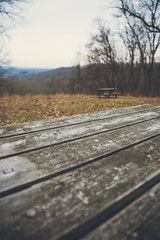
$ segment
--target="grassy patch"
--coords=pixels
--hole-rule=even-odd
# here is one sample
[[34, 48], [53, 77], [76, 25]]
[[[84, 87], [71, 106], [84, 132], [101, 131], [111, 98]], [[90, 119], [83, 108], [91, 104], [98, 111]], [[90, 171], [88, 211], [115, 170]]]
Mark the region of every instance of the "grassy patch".
[[82, 95], [56, 94], [58, 95], [30, 95], [22, 96], [16, 95], [0, 97], [0, 125], [20, 123], [20, 122], [33, 121], [42, 119], [46, 119], [72, 115], [91, 112], [125, 107], [137, 105], [146, 104], [160, 105], [160, 97], [154, 98], [141, 97], [121, 96], [116, 99], [114, 98], [106, 99], [104, 98], [100, 99], [96, 96]]

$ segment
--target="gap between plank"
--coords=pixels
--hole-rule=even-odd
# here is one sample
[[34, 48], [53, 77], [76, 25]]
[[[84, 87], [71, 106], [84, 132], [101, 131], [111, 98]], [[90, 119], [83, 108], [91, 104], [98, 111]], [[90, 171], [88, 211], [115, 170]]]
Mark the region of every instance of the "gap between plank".
[[109, 219], [117, 214], [125, 208], [131, 204], [145, 193], [151, 189], [153, 187], [160, 182], [160, 171], [153, 175], [148, 179], [144, 182], [135, 187], [132, 191], [128, 192], [113, 203], [111, 205], [95, 216], [82, 224], [78, 227], [74, 229], [62, 236], [56, 239], [59, 240], [76, 240], [80, 239], [100, 225], [109, 220]]
[[[57, 129], [65, 127], [80, 125], [86, 123], [94, 122], [98, 121], [102, 121], [108, 119], [115, 118], [116, 116], [116, 118], [124, 116], [131, 115], [137, 113], [146, 112], [150, 110], [155, 110], [160, 108], [160, 107], [154, 107], [154, 108], [143, 110], [133, 112], [122, 114], [115, 116], [105, 117], [103, 118], [90, 120], [77, 123], [62, 125], [64, 126], [59, 126], [55, 127], [47, 128], [31, 131], [26, 132], [24, 133], [20, 133], [3, 136], [0, 136], [0, 140], [12, 137], [16, 137], [26, 135], [33, 133], [43, 132], [44, 131]], [[58, 122], [58, 121], [59, 120], [55, 121]]]
[[34, 185], [47, 181], [58, 176], [62, 175], [66, 173], [68, 173], [77, 169], [88, 165], [92, 163], [103, 159], [106, 157], [108, 157], [133, 147], [139, 144], [143, 143], [147, 141], [155, 138], [159, 136], [160, 136], [160, 132], [159, 134], [154, 135], [144, 139], [140, 140], [129, 145], [124, 146], [124, 147], [113, 151], [106, 154], [102, 155], [98, 157], [87, 161], [79, 164], [75, 166], [71, 167], [68, 168], [52, 174], [46, 176], [32, 181], [18, 186], [12, 188], [2, 192], [0, 192], [0, 198], [1, 198], [17, 193], [21, 191], [23, 191], [33, 186]]
[[43, 146], [34, 148], [33, 149], [29, 149], [19, 152], [18, 152], [11, 154], [5, 155], [0, 157], [0, 160], [2, 160], [6, 158], [9, 158], [21, 155], [28, 153], [42, 150], [52, 147], [68, 143], [79, 140], [86, 139], [86, 138], [95, 136], [109, 132], [114, 131], [128, 127], [133, 126], [137, 124], [138, 124], [150, 121], [155, 120], [159, 118], [160, 118], [160, 116], [158, 117], [157, 117], [145, 120], [139, 121], [129, 124], [114, 128], [98, 132], [75, 138], [70, 139], [65, 141], [63, 141], [56, 143]]

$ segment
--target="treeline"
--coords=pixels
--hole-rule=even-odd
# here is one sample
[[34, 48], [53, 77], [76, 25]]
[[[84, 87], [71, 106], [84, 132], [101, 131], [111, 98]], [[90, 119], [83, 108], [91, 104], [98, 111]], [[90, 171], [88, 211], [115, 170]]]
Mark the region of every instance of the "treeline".
[[3, 78], [1, 78], [1, 84], [0, 93], [1, 95], [8, 94], [17, 94], [24, 95], [29, 93], [30, 94], [40, 94], [38, 93], [47, 94], [54, 94], [67, 91], [66, 90], [66, 85], [68, 84], [71, 74], [71, 69], [73, 68], [61, 68], [57, 69], [44, 72], [29, 74], [21, 74], [13, 75]]
[[[61, 92], [68, 93], [77, 93], [96, 94], [99, 87], [116, 87], [123, 94], [154, 96], [160, 96], [160, 64], [158, 61], [160, 46], [160, 0], [129, 0], [116, 0], [114, 1], [110, 1], [110, 5], [108, 9], [106, 7], [106, 16], [110, 14], [108, 11], [114, 9], [116, 13], [113, 14], [117, 24], [112, 25], [110, 20], [107, 24], [102, 18], [97, 20], [98, 31], [92, 34], [86, 46], [87, 50], [87, 54], [88, 64], [82, 68], [80, 65], [80, 60], [76, 67], [55, 70], [37, 74], [17, 75], [11, 76], [7, 78], [3, 76], [3, 71], [0, 72], [0, 94], [28, 94], [26, 93], [36, 94], [40, 93], [47, 94], [53, 94]], [[10, 7], [15, 0], [11, 1], [7, 1]], [[2, 8], [2, 13], [6, 14], [5, 8]], [[1, 5], [5, 7], [3, 0]], [[0, 56], [0, 64], [3, 62]], [[0, 29], [4, 28], [0, 25]], [[114, 2], [114, 7], [112, 2]]]
[[[115, 0], [108, 9], [106, 7], [106, 15], [111, 13], [108, 12], [113, 8], [116, 12], [113, 14], [117, 24], [110, 25], [111, 21], [107, 23], [101, 19], [97, 20], [98, 29], [91, 36], [86, 46], [88, 63], [83, 67], [80, 66], [80, 60], [75, 67], [59, 69], [37, 74], [17, 75], [6, 78], [4, 78], [2, 72], [0, 76], [0, 94], [24, 94], [28, 93], [35, 94], [39, 93], [48, 94], [53, 94], [61, 92], [68, 93], [75, 93], [96, 94], [99, 87], [115, 87], [123, 94], [154, 96], [160, 96], [160, 64], [158, 60], [160, 45], [160, 0], [135, 0]], [[116, 30], [113, 28], [116, 26]]]
[[[118, 87], [122, 93], [125, 93], [134, 95], [159, 96], [160, 92], [159, 65], [158, 60], [160, 45], [160, 1], [145, 0], [143, 1], [139, 0], [135, 1], [121, 0], [115, 0], [114, 7], [113, 5], [107, 10], [113, 9], [115, 10], [114, 15], [117, 22], [116, 30], [100, 18], [97, 21], [98, 31], [90, 36], [90, 40], [87, 45], [88, 53], [88, 61], [91, 66], [100, 66], [104, 65], [106, 76], [106, 86], [110, 85]], [[93, 80], [93, 85], [96, 84]], [[95, 71], [92, 69], [91, 73]]]
[[147, 80], [150, 76], [147, 70], [149, 66], [147, 65], [143, 65], [143, 69], [140, 64], [135, 64], [133, 67], [131, 64], [122, 62], [114, 62], [114, 64], [90, 64], [82, 67], [79, 65], [73, 67], [56, 69], [54, 70], [41, 73], [33, 74], [23, 74], [10, 76], [4, 79], [1, 74], [0, 87], [0, 95], [9, 94], [18, 94], [22, 95], [29, 94], [54, 94], [64, 92], [62, 93], [78, 94], [76, 93], [93, 94], [97, 94], [97, 89], [105, 87], [115, 87], [123, 94], [128, 94], [136, 96], [141, 95], [160, 96], [160, 83], [159, 79], [160, 73], [160, 63], [154, 63], [152, 75], [152, 80], [150, 86]]
[[146, 65], [136, 64], [133, 67], [131, 64], [122, 62], [115, 62], [112, 65], [108, 64], [90, 64], [82, 68], [81, 69], [79, 65], [73, 69], [72, 78], [67, 85], [67, 92], [72, 93], [96, 94], [98, 89], [99, 88], [114, 87], [118, 89], [123, 95], [129, 94], [135, 96], [160, 96], [160, 82], [159, 78], [160, 74], [160, 63], [155, 63], [153, 67], [152, 76], [152, 81], [149, 83], [150, 74], [149, 65]]

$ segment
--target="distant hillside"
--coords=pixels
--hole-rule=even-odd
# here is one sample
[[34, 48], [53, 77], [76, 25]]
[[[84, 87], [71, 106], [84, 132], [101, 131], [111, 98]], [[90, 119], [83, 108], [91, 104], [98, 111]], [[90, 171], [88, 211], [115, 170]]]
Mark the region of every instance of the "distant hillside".
[[6, 67], [2, 68], [5, 70], [5, 76], [20, 75], [18, 74], [22, 75], [25, 74], [30, 74], [44, 72], [48, 71], [51, 69], [43, 68], [30, 68], [14, 67]]
[[6, 84], [4, 84], [4, 88], [3, 92], [7, 90], [11, 93], [24, 94], [28, 93], [35, 94], [40, 93], [49, 94], [53, 94], [61, 92], [68, 92], [70, 88], [70, 82], [73, 78], [75, 74], [75, 67], [61, 67], [63, 68], [51, 69], [40, 69], [22, 68], [18, 68], [6, 69], [5, 77], [6, 81]]
[[70, 79], [73, 69], [73, 67], [61, 67], [63, 68], [59, 68], [50, 70], [40, 71], [40, 69], [38, 73], [38, 69], [36, 72], [36, 70], [32, 72], [28, 72], [28, 74], [20, 72], [22, 73], [20, 74], [16, 74], [15, 73], [14, 78], [18, 78], [21, 81], [28, 81], [26, 82], [35, 81], [49, 81], [55, 79], [67, 80]]

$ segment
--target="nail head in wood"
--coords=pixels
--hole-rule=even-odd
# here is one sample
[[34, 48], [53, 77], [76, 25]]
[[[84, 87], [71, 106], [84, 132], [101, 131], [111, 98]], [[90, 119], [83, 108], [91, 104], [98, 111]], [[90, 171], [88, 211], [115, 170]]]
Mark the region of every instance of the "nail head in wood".
[[6, 169], [2, 172], [5, 174], [10, 174], [14, 172], [14, 169], [13, 168], [10, 168]]
[[30, 218], [34, 218], [37, 214], [38, 213], [36, 209], [32, 208], [30, 209], [28, 209], [25, 214], [26, 214], [26, 216]]

